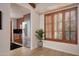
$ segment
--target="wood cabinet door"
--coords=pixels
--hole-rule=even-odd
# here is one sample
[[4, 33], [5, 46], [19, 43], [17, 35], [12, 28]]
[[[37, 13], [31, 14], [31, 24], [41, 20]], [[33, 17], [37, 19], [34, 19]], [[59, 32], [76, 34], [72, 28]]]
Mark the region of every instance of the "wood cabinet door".
[[22, 44], [22, 35], [20, 34], [14, 34], [14, 42]]

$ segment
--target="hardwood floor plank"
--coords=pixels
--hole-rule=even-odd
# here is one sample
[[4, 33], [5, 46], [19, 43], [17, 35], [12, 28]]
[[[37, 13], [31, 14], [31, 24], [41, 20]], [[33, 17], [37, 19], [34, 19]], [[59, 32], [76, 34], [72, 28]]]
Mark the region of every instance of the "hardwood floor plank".
[[10, 56], [75, 56], [75, 55], [63, 52], [62, 52], [55, 50], [47, 48], [38, 48], [33, 50], [29, 50], [31, 49], [24, 47], [23, 47], [10, 51]]

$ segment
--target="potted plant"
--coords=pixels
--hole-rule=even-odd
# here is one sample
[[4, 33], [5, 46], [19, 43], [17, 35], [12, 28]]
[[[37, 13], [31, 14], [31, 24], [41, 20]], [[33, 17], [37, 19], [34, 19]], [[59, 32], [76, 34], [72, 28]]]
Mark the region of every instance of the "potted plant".
[[38, 47], [42, 47], [43, 45], [43, 40], [42, 42], [43, 38], [43, 35], [44, 33], [42, 29], [39, 29], [35, 31], [37, 39], [38, 39]]

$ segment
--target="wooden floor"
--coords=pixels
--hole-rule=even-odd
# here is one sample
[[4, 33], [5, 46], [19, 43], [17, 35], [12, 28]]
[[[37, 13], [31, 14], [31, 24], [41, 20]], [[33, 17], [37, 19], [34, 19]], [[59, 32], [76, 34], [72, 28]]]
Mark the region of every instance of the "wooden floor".
[[10, 51], [9, 55], [12, 56], [76, 56], [74, 55], [71, 54], [58, 51], [46, 48], [38, 48], [31, 51], [30, 49], [25, 47], [23, 47]]

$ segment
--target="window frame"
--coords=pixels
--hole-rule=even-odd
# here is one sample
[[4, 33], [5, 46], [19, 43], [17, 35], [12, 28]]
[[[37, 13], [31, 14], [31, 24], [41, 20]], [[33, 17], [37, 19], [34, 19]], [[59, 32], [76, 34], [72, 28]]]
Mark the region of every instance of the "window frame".
[[[45, 35], [44, 36], [45, 40], [55, 41], [58, 42], [68, 43], [73, 44], [77, 44], [78, 43], [77, 40], [77, 31], [78, 33], [77, 29], [77, 7], [72, 7], [74, 8], [64, 9], [66, 10], [57, 11], [52, 13], [46, 14], [44, 16], [44, 27]], [[76, 12], [76, 21], [75, 19], [76, 23], [75, 26], [76, 24], [76, 32], [75, 30], [76, 34], [75, 35], [76, 39], [74, 40], [66, 40], [65, 37], [65, 23], [64, 25], [65, 21], [65, 12], [69, 11], [69, 12], [73, 10], [75, 10]], [[58, 13], [62, 13], [62, 39], [61, 40], [57, 39], [54, 39], [54, 19], [53, 19], [55, 14], [57, 14]], [[46, 16], [51, 16], [52, 22], [52, 38], [51, 39], [47, 38], [46, 37], [46, 22], [45, 24], [46, 20]], [[69, 25], [71, 25], [70, 23]], [[70, 32], [72, 32], [71, 30]], [[70, 22], [71, 22], [71, 21], [70, 20]], [[70, 27], [69, 26], [69, 28], [70, 28]], [[70, 34], [70, 36], [71, 36], [71, 35]]]

